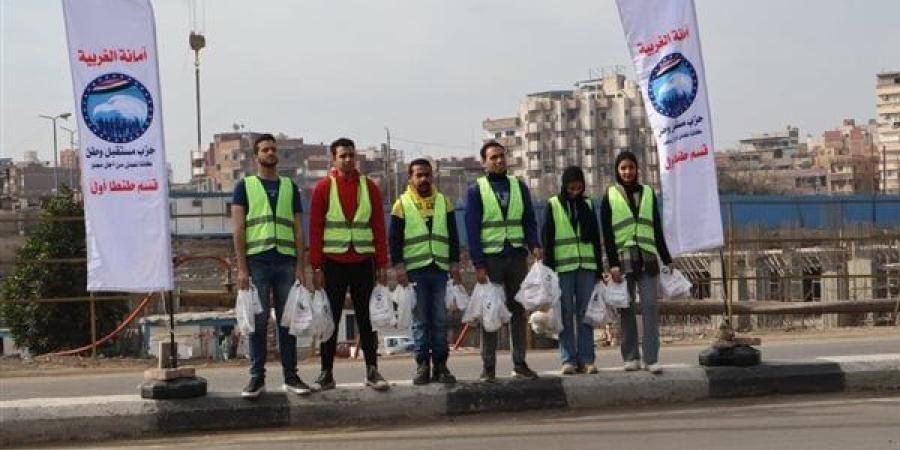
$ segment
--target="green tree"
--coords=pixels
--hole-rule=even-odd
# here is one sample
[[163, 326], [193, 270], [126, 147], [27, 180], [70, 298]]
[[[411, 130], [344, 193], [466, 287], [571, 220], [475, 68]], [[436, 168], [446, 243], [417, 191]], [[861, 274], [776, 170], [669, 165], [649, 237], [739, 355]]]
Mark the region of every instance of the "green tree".
[[[57, 350], [76, 348], [90, 343], [90, 308], [88, 302], [60, 303], [39, 303], [27, 300], [46, 298], [86, 296], [86, 265], [82, 263], [45, 263], [49, 259], [86, 257], [84, 222], [77, 220], [72, 221], [48, 220], [34, 226], [26, 243], [17, 253], [15, 269], [0, 284], [0, 295], [4, 300], [0, 305], [0, 319], [9, 329], [18, 346], [26, 348], [33, 354], [41, 354]], [[83, 207], [72, 198], [72, 193], [66, 188], [62, 188], [60, 194], [48, 200], [43, 214], [49, 218], [83, 217]], [[121, 301], [96, 302], [98, 339], [113, 330], [123, 318], [126, 310]]]

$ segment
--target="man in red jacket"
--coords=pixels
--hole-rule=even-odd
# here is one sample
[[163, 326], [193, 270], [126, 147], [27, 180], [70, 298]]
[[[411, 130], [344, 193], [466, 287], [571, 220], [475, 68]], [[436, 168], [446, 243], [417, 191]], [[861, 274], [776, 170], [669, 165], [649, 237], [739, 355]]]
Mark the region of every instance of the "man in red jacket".
[[[388, 261], [383, 206], [379, 188], [356, 169], [354, 141], [341, 137], [330, 145], [333, 163], [328, 176], [318, 183], [313, 192], [310, 211], [310, 265], [314, 270], [314, 289], [324, 288], [329, 299], [335, 324], [338, 324], [348, 287], [354, 309], [360, 340], [366, 363], [365, 384], [376, 390], [387, 390], [389, 385], [377, 370], [377, 340], [372, 328], [369, 313], [369, 301], [376, 278], [380, 284], [386, 284], [386, 269]], [[333, 364], [336, 348], [337, 328], [328, 341], [321, 344], [321, 373], [312, 387], [318, 390], [334, 389]]]

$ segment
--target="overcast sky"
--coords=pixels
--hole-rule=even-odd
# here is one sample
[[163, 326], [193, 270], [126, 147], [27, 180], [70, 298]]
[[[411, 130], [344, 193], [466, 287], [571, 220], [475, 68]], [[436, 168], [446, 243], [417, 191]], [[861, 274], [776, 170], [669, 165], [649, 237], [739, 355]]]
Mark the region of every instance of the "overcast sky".
[[[339, 136], [353, 137], [361, 147], [383, 142], [385, 126], [408, 155], [474, 155], [482, 119], [513, 115], [526, 93], [567, 88], [601, 68], [631, 64], [614, 0], [256, 0], [194, 0], [205, 7], [196, 23], [210, 45], [201, 54], [203, 141], [208, 143], [215, 132], [230, 131], [232, 123], [244, 123], [249, 130], [280, 132], [312, 142], [328, 142]], [[779, 130], [789, 123], [800, 127], [802, 136], [838, 126], [844, 117], [864, 121], [875, 116], [875, 73], [900, 69], [900, 1], [696, 0], [717, 148], [728, 148], [750, 133]], [[2, 35], [0, 42], [0, 156], [20, 159], [26, 150], [37, 150], [41, 159], [52, 160], [51, 125], [37, 115], [73, 112], [74, 105], [60, 0], [0, 0]], [[167, 158], [174, 168], [176, 182], [188, 179], [189, 152], [196, 147], [193, 58], [186, 39], [192, 27], [191, 0], [153, 0], [157, 22]], [[408, 140], [442, 145], [411, 144]]]

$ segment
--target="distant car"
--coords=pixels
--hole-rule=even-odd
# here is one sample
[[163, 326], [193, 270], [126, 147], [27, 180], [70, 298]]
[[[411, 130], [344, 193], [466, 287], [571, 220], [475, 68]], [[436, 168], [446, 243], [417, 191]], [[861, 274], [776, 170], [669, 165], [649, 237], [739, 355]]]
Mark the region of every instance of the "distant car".
[[386, 336], [383, 338], [384, 342], [384, 350], [387, 355], [393, 355], [391, 354], [414, 352], [414, 342], [409, 336]]

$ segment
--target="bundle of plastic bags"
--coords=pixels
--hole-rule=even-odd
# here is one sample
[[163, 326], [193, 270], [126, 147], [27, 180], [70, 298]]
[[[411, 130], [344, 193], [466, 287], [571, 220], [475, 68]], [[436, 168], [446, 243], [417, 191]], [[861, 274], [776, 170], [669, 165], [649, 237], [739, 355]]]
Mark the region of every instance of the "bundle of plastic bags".
[[397, 325], [397, 320], [390, 291], [386, 286], [379, 284], [374, 287], [370, 297], [369, 306], [369, 310], [370, 318], [373, 329], [378, 330], [382, 330], [395, 329]]
[[451, 278], [447, 284], [445, 296], [445, 303], [446, 309], [450, 311], [457, 310], [464, 311], [469, 303], [469, 296], [463, 285], [455, 283]]
[[238, 329], [243, 334], [249, 334], [255, 332], [255, 315], [264, 312], [257, 289], [251, 284], [248, 290], [239, 290], [234, 308]]
[[692, 284], [679, 270], [665, 267], [660, 270], [659, 284], [661, 289], [662, 297], [668, 299], [689, 296]]
[[281, 326], [289, 328], [289, 333], [293, 335], [298, 336], [310, 330], [313, 321], [313, 317], [311, 305], [311, 293], [307, 288], [298, 282], [295, 282], [290, 291], [287, 298], [281, 320]]
[[539, 261], [534, 263], [520, 286], [519, 290], [515, 296], [515, 300], [522, 304], [525, 309], [529, 311], [544, 309], [551, 306], [561, 298], [561, 292], [558, 275], [551, 269]]
[[310, 324], [308, 330], [315, 339], [320, 342], [328, 341], [334, 333], [335, 326], [330, 303], [324, 290], [320, 289], [313, 293], [309, 301], [311, 314]]
[[592, 293], [586, 308], [584, 319], [584, 323], [594, 327], [599, 327], [611, 322], [613, 317], [609, 314], [610, 308], [605, 299], [606, 295], [606, 285], [602, 282], [597, 282]]
[[500, 329], [503, 324], [509, 322], [511, 314], [506, 305], [506, 299], [504, 290], [502, 285], [493, 283], [486, 283], [484, 284], [478, 284], [473, 292], [472, 297], [480, 297], [480, 303], [482, 308], [481, 317], [481, 321], [483, 329], [488, 332], [494, 332]]
[[400, 330], [408, 330], [412, 325], [413, 317], [417, 299], [415, 289], [413, 285], [409, 283], [405, 286], [398, 285], [393, 292], [393, 300], [396, 305], [396, 328]]
[[614, 308], [629, 308], [630, 298], [626, 281], [616, 282], [610, 280], [605, 289], [605, 298], [606, 304]]

